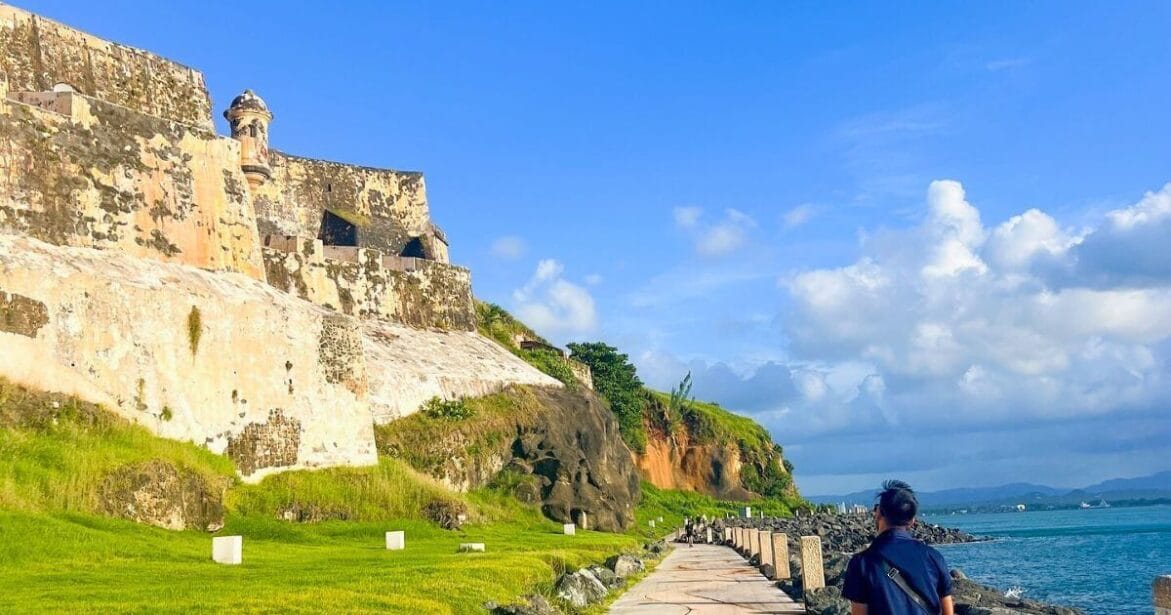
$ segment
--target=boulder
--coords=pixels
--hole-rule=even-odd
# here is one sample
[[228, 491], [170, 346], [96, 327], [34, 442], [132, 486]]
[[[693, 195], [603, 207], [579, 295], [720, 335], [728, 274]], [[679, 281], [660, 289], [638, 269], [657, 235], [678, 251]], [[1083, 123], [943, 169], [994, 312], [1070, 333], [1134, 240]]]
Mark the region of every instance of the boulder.
[[615, 575], [621, 578], [625, 578], [631, 575], [644, 570], [645, 566], [642, 560], [630, 555], [616, 555], [607, 559], [605, 563], [606, 567], [613, 571]]
[[591, 572], [587, 569], [582, 569], [571, 573], [564, 574], [558, 581], [555, 588], [555, 595], [560, 599], [579, 609], [602, 600], [608, 593], [606, 586]]
[[623, 578], [619, 577], [615, 572], [610, 569], [603, 566], [594, 565], [588, 567], [588, 570], [604, 584], [608, 588], [612, 589], [623, 585]]
[[627, 447], [622, 440], [615, 417], [592, 391], [582, 388], [576, 390], [536, 388], [533, 392], [543, 409], [528, 424], [518, 425], [518, 435], [511, 448], [513, 455], [522, 463], [528, 465], [539, 480], [543, 514], [560, 523], [576, 523], [582, 512], [588, 516], [590, 529], [605, 531], [623, 531], [634, 523], [634, 505], [640, 497], [639, 475]]

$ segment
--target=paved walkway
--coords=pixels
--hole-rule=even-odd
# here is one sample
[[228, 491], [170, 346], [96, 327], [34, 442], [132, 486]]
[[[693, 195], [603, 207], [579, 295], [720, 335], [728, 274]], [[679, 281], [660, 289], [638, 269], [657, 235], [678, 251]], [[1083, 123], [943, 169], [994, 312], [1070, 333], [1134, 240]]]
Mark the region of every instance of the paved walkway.
[[791, 614], [805, 613], [803, 606], [795, 602], [769, 581], [732, 549], [724, 546], [698, 544], [691, 548], [679, 544], [653, 572], [637, 584], [613, 604], [609, 612], [616, 615], [678, 615]]

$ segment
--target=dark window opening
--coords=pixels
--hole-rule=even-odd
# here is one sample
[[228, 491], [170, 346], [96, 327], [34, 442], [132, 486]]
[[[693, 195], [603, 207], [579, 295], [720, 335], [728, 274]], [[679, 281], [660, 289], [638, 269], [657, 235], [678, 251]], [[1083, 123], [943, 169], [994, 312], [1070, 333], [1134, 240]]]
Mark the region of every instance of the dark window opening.
[[325, 209], [323, 215], [319, 238], [324, 245], [343, 246], [357, 246], [357, 227], [353, 224]]
[[257, 127], [254, 123], [249, 126], [249, 132], [251, 137], [257, 137], [258, 135], [257, 131]]
[[332, 185], [331, 183], [327, 183], [326, 190], [327, 193], [331, 193], [332, 191]]
[[415, 237], [405, 245], [400, 254], [401, 256], [406, 257], [422, 258], [425, 259], [430, 258], [427, 254], [423, 243], [419, 237]]

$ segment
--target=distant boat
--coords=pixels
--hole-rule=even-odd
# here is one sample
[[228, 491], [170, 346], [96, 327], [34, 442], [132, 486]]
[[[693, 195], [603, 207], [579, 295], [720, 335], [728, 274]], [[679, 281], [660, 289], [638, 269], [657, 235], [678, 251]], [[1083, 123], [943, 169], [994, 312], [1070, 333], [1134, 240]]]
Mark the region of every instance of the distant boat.
[[1111, 506], [1108, 502], [1103, 499], [1100, 499], [1100, 501], [1097, 506], [1099, 508], [1108, 508]]
[[1088, 509], [1092, 508], [1092, 506], [1086, 502], [1082, 501], [1079, 506], [1080, 509]]

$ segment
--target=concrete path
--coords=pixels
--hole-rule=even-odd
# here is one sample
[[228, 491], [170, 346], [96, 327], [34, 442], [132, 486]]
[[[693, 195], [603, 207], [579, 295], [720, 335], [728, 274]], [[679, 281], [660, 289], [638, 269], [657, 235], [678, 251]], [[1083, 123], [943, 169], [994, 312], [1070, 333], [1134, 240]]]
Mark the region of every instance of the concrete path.
[[789, 614], [804, 613], [803, 605], [796, 603], [763, 576], [732, 549], [724, 546], [698, 544], [691, 548], [679, 544], [653, 572], [637, 584], [611, 606], [609, 613], [619, 615], [678, 615]]

